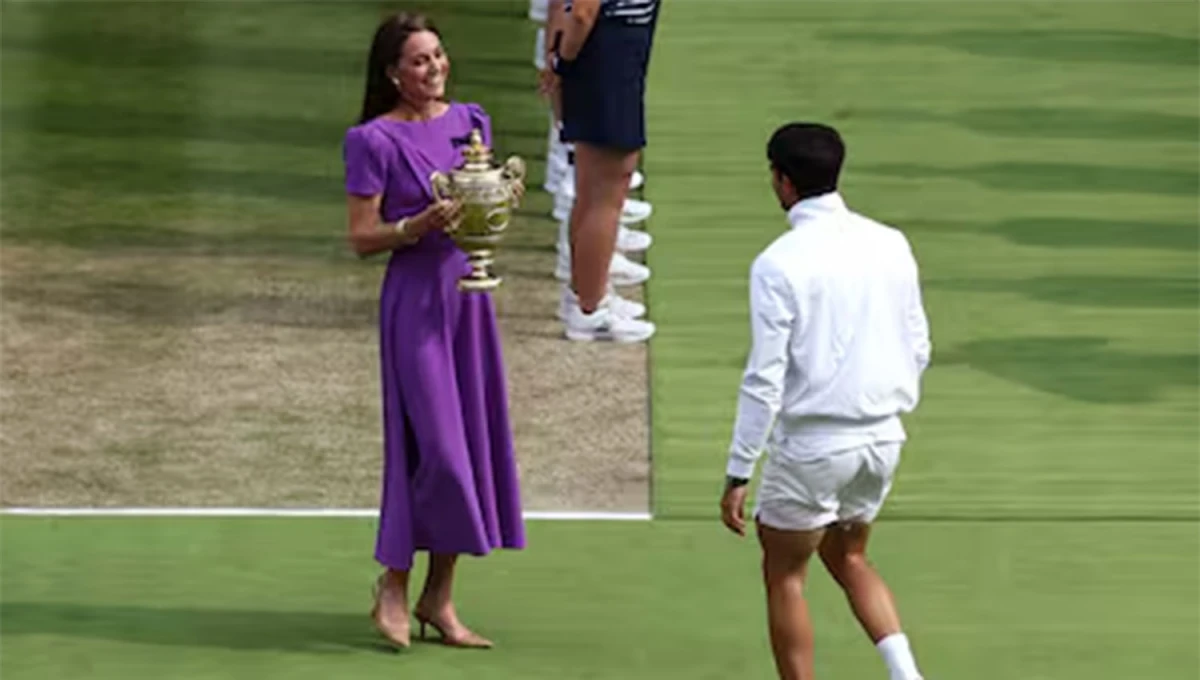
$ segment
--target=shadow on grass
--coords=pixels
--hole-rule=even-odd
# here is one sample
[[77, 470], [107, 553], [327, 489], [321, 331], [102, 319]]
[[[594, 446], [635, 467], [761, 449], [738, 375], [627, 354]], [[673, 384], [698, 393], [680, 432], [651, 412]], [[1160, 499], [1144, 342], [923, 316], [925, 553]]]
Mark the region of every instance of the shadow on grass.
[[159, 608], [107, 605], [77, 605], [29, 602], [8, 602], [0, 606], [0, 631], [5, 636], [47, 635], [171, 647], [210, 647], [234, 650], [263, 650], [327, 654], [346, 654], [367, 651], [390, 651], [375, 634], [365, 616], [360, 614], [168, 607]]
[[5, 235], [6, 242], [16, 245], [55, 244], [98, 253], [118, 253], [139, 254], [168, 253], [173, 257], [233, 256], [238, 257], [273, 256], [303, 257], [333, 260], [355, 260], [341, 231], [304, 233], [299, 231], [250, 231], [226, 234], [194, 232], [162, 225], [136, 222], [120, 223], [55, 223], [26, 227], [19, 225], [8, 230]]
[[889, 32], [885, 31], [855, 32], [843, 31], [830, 33], [822, 37], [834, 43], [885, 46], [939, 47], [977, 56], [1022, 59], [1056, 62], [1083, 62], [1124, 65], [1134, 64], [1156, 66], [1193, 66], [1200, 63], [1200, 42], [1194, 38], [1147, 32], [1066, 30], [958, 30], [938, 32]]
[[1123, 193], [1170, 196], [1195, 196], [1200, 182], [1200, 175], [1194, 170], [1136, 167], [1124, 167], [1061, 163], [1004, 162], [961, 167], [942, 167], [912, 163], [899, 163], [859, 166], [855, 170], [864, 174], [885, 176], [916, 180], [935, 179], [958, 179], [972, 181], [992, 189], [1019, 191], [1054, 192], [1060, 191], [1099, 194]]
[[[364, 266], [385, 264], [388, 255], [382, 253], [362, 261], [352, 253], [343, 231], [336, 228], [320, 231], [250, 230], [225, 234], [189, 231], [166, 226], [141, 223], [85, 223], [73, 224], [56, 222], [35, 227], [15, 226], [5, 231], [4, 242], [10, 245], [26, 245], [53, 244], [103, 254], [167, 254], [174, 258], [198, 258], [214, 256], [244, 258], [263, 257], [287, 257], [350, 263], [363, 262]], [[500, 254], [511, 251], [555, 254], [553, 235], [540, 220], [521, 218], [512, 222]]]
[[1032, 217], [1012, 219], [988, 224], [975, 223], [969, 220], [962, 221], [916, 218], [897, 221], [903, 231], [916, 233], [931, 232], [937, 233], [990, 234], [1020, 245], [1068, 248], [1088, 247], [1101, 248], [1140, 248], [1173, 251], [1200, 251], [1200, 226], [1195, 223], [1127, 220], [1123, 221], [1080, 218]]
[[1046, 276], [1026, 279], [932, 279], [924, 283], [927, 288], [990, 293], [1018, 293], [1036, 301], [1083, 307], [1157, 309], [1175, 309], [1196, 308], [1200, 301], [1200, 282], [1193, 278], [1164, 277]]
[[[4, 36], [4, 51], [57, 59], [93, 68], [194, 72], [200, 69], [225, 69], [250, 74], [255, 72], [306, 76], [331, 77], [357, 82], [363, 77], [371, 33], [351, 47], [290, 46], [249, 43], [228, 43], [216, 48], [188, 33], [190, 40], [181, 44], [176, 33], [149, 33], [144, 28], [126, 33], [103, 33], [61, 28], [23, 35], [10, 33]], [[477, 25], [457, 35], [448, 34], [447, 47], [454, 62], [454, 86], [520, 86], [531, 92], [537, 87], [531, 49], [529, 58], [480, 54], [472, 50], [471, 39], [484, 30]], [[193, 12], [203, 8], [203, 3], [175, 3]], [[466, 43], [454, 50], [455, 42]], [[211, 11], [222, 12], [218, 4]], [[98, 6], [115, 4], [96, 2]]]
[[1063, 396], [1076, 401], [1103, 404], [1132, 404], [1157, 401], [1166, 389], [1173, 387], [1194, 388], [1199, 384], [1200, 354], [1163, 355], [1134, 353], [1108, 347], [1108, 340], [1097, 337], [1052, 338], [1026, 337], [1022, 338], [992, 339], [963, 344], [937, 354], [934, 360], [938, 366], [965, 365], [1005, 380], [1023, 384], [1043, 392]]
[[368, 295], [356, 295], [347, 290], [304, 289], [297, 283], [295, 291], [279, 290], [284, 285], [266, 281], [267, 290], [225, 294], [195, 290], [169, 281], [133, 278], [133, 274], [120, 278], [90, 280], [84, 275], [73, 273], [69, 278], [8, 281], [5, 285], [5, 296], [8, 301], [22, 303], [35, 309], [47, 307], [65, 308], [81, 314], [106, 316], [121, 321], [152, 326], [169, 326], [180, 327], [225, 322], [300, 328], [349, 329], [373, 327], [377, 324], [378, 302], [373, 291]]
[[923, 123], [955, 125], [973, 132], [999, 137], [1049, 139], [1082, 139], [1168, 142], [1175, 141], [1193, 143], [1200, 135], [1200, 119], [1195, 116], [1093, 107], [1088, 108], [1068, 107], [1041, 108], [1031, 107], [999, 107], [970, 109], [956, 113], [946, 113], [917, 109], [840, 110], [834, 117], [840, 120], [862, 120], [892, 123]]

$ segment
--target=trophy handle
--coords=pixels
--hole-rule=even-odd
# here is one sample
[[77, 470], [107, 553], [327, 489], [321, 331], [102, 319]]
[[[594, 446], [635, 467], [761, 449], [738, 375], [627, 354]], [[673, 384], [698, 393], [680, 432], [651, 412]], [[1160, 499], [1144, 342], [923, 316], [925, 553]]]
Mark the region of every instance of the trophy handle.
[[526, 166], [524, 161], [518, 156], [511, 156], [505, 162], [502, 168], [502, 176], [511, 181], [524, 181], [526, 174]]
[[515, 191], [515, 184], [519, 182], [524, 182], [526, 175], [526, 166], [524, 162], [520, 157], [514, 156], [510, 156], [505, 162], [501, 169], [501, 177], [507, 181], [509, 189], [509, 195], [511, 199], [510, 207], [515, 210], [518, 206], [520, 202], [517, 197]]
[[439, 201], [452, 200], [450, 181], [446, 175], [439, 171], [434, 171], [430, 177], [431, 188], [435, 199]]

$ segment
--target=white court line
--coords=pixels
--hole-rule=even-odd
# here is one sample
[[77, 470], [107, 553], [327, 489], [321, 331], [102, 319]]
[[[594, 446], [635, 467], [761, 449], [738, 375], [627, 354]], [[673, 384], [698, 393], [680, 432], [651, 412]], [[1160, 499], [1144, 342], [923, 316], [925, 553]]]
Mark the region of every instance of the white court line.
[[[114, 507], [110, 508], [66, 507], [10, 507], [0, 509], [1, 515], [76, 517], [286, 517], [309, 518], [376, 518], [379, 510], [366, 509], [284, 508], [248, 508], [226, 507], [201, 508], [195, 507], [168, 508], [156, 507]], [[522, 514], [526, 520], [571, 521], [650, 521], [652, 517], [651, 513], [617, 512], [528, 511]]]

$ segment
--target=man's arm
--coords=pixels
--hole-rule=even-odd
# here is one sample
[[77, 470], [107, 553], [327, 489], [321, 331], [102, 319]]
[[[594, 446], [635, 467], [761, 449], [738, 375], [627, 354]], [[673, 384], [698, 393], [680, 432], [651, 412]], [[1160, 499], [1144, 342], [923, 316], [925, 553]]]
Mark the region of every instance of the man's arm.
[[912, 266], [912, 272], [908, 294], [906, 317], [908, 334], [919, 370], [922, 374], [929, 365], [931, 357], [931, 344], [928, 320], [923, 305], [923, 297], [921, 292], [918, 268], [914, 258]]
[[782, 271], [760, 257], [752, 267], [750, 283], [750, 299], [752, 344], [739, 392], [737, 412], [726, 471], [728, 478], [744, 480], [750, 478], [766, 444], [773, 424], [782, 406], [784, 381], [789, 359], [789, 343], [797, 311], [794, 298]]

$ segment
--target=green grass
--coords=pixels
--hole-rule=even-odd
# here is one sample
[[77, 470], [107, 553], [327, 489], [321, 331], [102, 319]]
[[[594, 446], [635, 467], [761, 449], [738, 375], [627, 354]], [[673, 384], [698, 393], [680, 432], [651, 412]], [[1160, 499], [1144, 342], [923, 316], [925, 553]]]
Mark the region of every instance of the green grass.
[[[355, 123], [361, 101], [366, 53], [376, 22], [396, 7], [380, 2], [105, 2], [6, 2], [4, 42], [4, 236], [9, 244], [61, 245], [111, 252], [114, 248], [168, 250], [189, 246], [207, 253], [281, 255], [353, 264], [353, 258], [329, 227], [344, 223], [341, 145], [346, 128]], [[507, 2], [413, 2], [409, 8], [433, 13], [455, 58], [454, 98], [482, 103], [494, 119], [498, 154], [518, 153], [530, 159], [530, 172], [540, 178], [546, 138], [544, 109], [530, 94], [535, 79], [530, 61], [535, 30], [515, 0]], [[512, 36], [509, 45], [488, 40], [497, 33]], [[529, 229], [513, 229], [518, 240]]]
[[[922, 265], [936, 349], [923, 406], [909, 422], [912, 440], [873, 552], [897, 594], [922, 667], [934, 678], [1082, 680], [1105, 676], [1186, 680], [1198, 672], [1197, 416], [1197, 16], [1189, 3], [706, 2], [666, 1], [651, 75], [647, 195], [654, 203], [651, 308], [661, 330], [652, 345], [656, 523], [531, 523], [531, 549], [465, 563], [457, 597], [465, 619], [501, 644], [489, 653], [464, 653], [421, 644], [402, 656], [380, 652], [367, 620], [374, 523], [348, 520], [3, 519], [0, 535], [0, 674], [5, 678], [495, 678], [499, 679], [772, 677], [754, 545], [725, 533], [713, 516], [746, 342], [745, 275], [752, 257], [784, 226], [765, 176], [765, 139], [780, 122], [798, 117], [833, 121], [851, 146], [845, 189], [852, 206], [908, 231]], [[208, 2], [4, 3], [1, 198], [4, 246], [50, 253], [63, 270], [5, 284], [5, 302], [43, 295], [51, 319], [65, 305], [131, 324], [96, 346], [170, 355], [175, 342], [143, 337], [147, 324], [180, 325], [221, 305], [233, 255], [298, 282], [369, 290], [378, 272], [361, 269], [329, 230], [342, 222], [339, 142], [357, 107], [365, 39], [385, 4]], [[436, 3], [455, 62], [458, 98], [480, 100], [492, 112], [503, 151], [536, 160], [544, 147], [545, 115], [530, 93], [533, 31], [522, 1]], [[819, 568], [811, 591], [822, 677], [880, 678], [882, 665]], [[162, 271], [128, 280], [101, 272], [89, 297], [52, 296], [114, 255], [162, 257]], [[313, 424], [256, 422], [253, 438], [301, 446]], [[160, 468], [114, 460], [140, 484], [154, 483]], [[263, 458], [232, 459], [246, 477], [270, 480]], [[321, 308], [310, 315], [353, 326], [354, 311]], [[272, 319], [305, 311], [269, 296]], [[148, 376], [148, 400], [167, 392], [160, 378]], [[344, 404], [338, 417], [375, 422]], [[78, 398], [119, 399], [130, 395], [98, 391]], [[210, 266], [213, 280], [180, 279]], [[106, 332], [98, 323], [79, 332], [87, 340]]]
[[[23, 361], [6, 363], [5, 415], [15, 446], [7, 448], [0, 495], [17, 504], [217, 504], [370, 506], [378, 498], [379, 418], [376, 315], [383, 256], [360, 262], [346, 245], [341, 140], [358, 115], [371, 36], [380, 18], [398, 8], [384, 2], [132, 2], [8, 2], [4, 3], [0, 165], [0, 237], [4, 242], [4, 347]], [[535, 30], [520, 1], [415, 3], [438, 19], [453, 59], [452, 97], [481, 103], [492, 116], [498, 155], [519, 154], [528, 159], [532, 185], [541, 183], [546, 136], [546, 108], [535, 96], [531, 59]], [[528, 260], [545, 257], [556, 233], [546, 194], [532, 190], [506, 241], [513, 278], [532, 276]]]
[[[501, 680], [770, 677], [772, 667], [765, 639], [755, 551], [712, 523], [532, 523], [529, 552], [510, 552], [464, 563], [457, 593], [463, 617], [500, 643], [492, 652], [466, 652], [419, 644], [399, 655], [381, 651], [366, 618], [372, 569], [363, 554], [373, 535], [373, 522], [345, 520], [9, 519], [4, 520], [0, 624], [5, 649], [0, 665], [4, 678], [330, 678], [494, 678]], [[1187, 577], [1198, 542], [1193, 526], [1105, 523], [1026, 526], [910, 523], [890, 526], [878, 536], [876, 559], [891, 575], [928, 677], [1010, 678], [1185, 677], [1195, 663], [1196, 609], [1179, 605], [1198, 597], [1196, 579]], [[820, 623], [818, 672], [830, 677], [880, 678], [880, 661], [858, 631], [829, 578], [815, 570], [811, 609]]]
[[832, 122], [845, 134], [849, 153], [843, 189], [852, 207], [907, 231], [922, 268], [935, 348], [922, 406], [908, 421], [911, 439], [887, 517], [1091, 517], [1196, 518], [1200, 484], [1197, 335], [1198, 145], [1197, 16], [1191, 3], [857, 3], [670, 3], [664, 10], [650, 88], [650, 146], [646, 167], [656, 211], [651, 310], [661, 329], [652, 346], [656, 509], [662, 518], [710, 517], [720, 477], [748, 338], [746, 275], [752, 257], [786, 226], [767, 182], [765, 142], [774, 127], [790, 119]]

